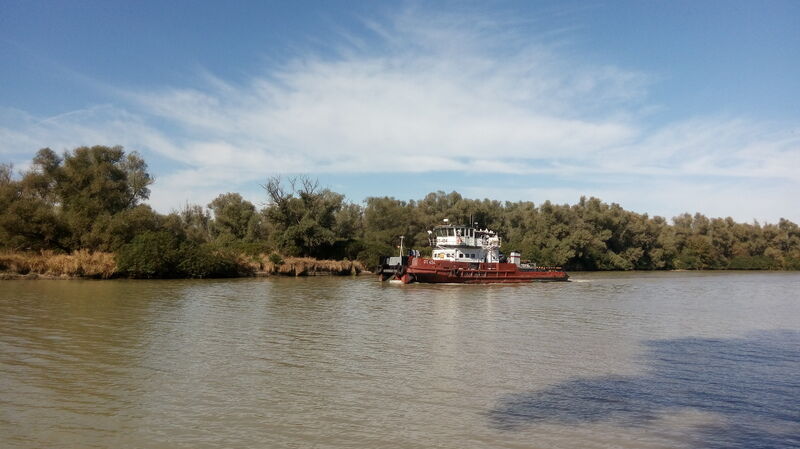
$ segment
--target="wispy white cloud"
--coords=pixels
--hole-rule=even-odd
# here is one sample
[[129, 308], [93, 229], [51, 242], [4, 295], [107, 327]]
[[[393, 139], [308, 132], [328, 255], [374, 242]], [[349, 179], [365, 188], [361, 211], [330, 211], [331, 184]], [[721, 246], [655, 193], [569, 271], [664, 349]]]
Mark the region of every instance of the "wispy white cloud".
[[[324, 172], [398, 171], [471, 170], [491, 171], [503, 163], [477, 164], [490, 156], [497, 159], [578, 158], [631, 141], [638, 132], [620, 105], [639, 101], [647, 76], [610, 67], [576, 67], [540, 45], [530, 44], [497, 23], [455, 16], [422, 17], [403, 14], [392, 21], [368, 24], [380, 41], [376, 45], [341, 48], [332, 56], [305, 55], [239, 86], [211, 77], [202, 89], [168, 88], [150, 92], [128, 92], [124, 94], [142, 114], [157, 117], [184, 132], [179, 137], [187, 162], [202, 166], [210, 163], [238, 167], [249, 173], [260, 155], [267, 159], [270, 170]], [[602, 105], [603, 115], [592, 113]]]
[[468, 187], [460, 191], [464, 196], [478, 198], [502, 198], [512, 201], [525, 200], [540, 204], [547, 200], [560, 204], [574, 204], [583, 196], [600, 198], [605, 201], [618, 203], [628, 210], [671, 218], [680, 214], [699, 211], [711, 217], [732, 217], [739, 221], [747, 222], [754, 220], [776, 223], [781, 216], [797, 222], [800, 217], [797, 212], [795, 195], [800, 185], [792, 182], [743, 183], [735, 179], [688, 179], [658, 178], [647, 182], [641, 179], [623, 180], [617, 178], [616, 182], [602, 183], [588, 187], [577, 188], [565, 187], [528, 187], [524, 188], [482, 187]]
[[[175, 204], [184, 198], [206, 202], [209, 195], [259, 180], [272, 173], [468, 172], [473, 173], [546, 174], [596, 184], [604, 199], [630, 198], [639, 187], [603, 191], [605, 178], [648, 175], [652, 201], [685, 205], [681, 209], [690, 209], [694, 193], [714, 184], [705, 177], [736, 179], [739, 184], [777, 179], [794, 186], [800, 184], [800, 134], [797, 126], [738, 117], [689, 117], [679, 122], [654, 125], [647, 112], [659, 106], [647, 103], [647, 88], [657, 77], [620, 67], [582, 63], [551, 39], [539, 41], [530, 38], [534, 22], [521, 27], [513, 19], [467, 14], [422, 14], [411, 9], [386, 20], [364, 20], [371, 36], [347, 34], [327, 54], [303, 53], [242, 83], [233, 83], [202, 72], [200, 86], [128, 90], [113, 88], [120, 102], [40, 120], [17, 110], [0, 114], [0, 151], [3, 157], [22, 157], [43, 146], [61, 150], [85, 144], [119, 144], [174, 160], [185, 168], [161, 176], [152, 196], [158, 205]], [[737, 201], [725, 201], [728, 191], [709, 187], [705, 193], [734, 208], [744, 207]], [[785, 190], [765, 192], [772, 200], [760, 203], [785, 206]], [[579, 192], [565, 181], [561, 191]], [[761, 206], [748, 209], [760, 214], [767, 210]], [[671, 194], [658, 195], [659, 188]]]
[[130, 148], [154, 150], [171, 158], [180, 158], [181, 149], [171, 137], [151, 125], [147, 124], [142, 116], [111, 105], [100, 105], [50, 117], [39, 118], [18, 110], [0, 108], [0, 155], [13, 158], [22, 157], [29, 159], [33, 152], [45, 146], [57, 151], [65, 151], [83, 145], [111, 145], [124, 144]]

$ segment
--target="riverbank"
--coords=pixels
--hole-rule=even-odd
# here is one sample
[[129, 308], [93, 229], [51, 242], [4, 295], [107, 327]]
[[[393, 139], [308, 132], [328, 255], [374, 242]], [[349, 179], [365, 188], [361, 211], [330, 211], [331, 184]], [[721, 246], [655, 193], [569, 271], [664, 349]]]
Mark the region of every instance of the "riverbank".
[[[61, 254], [50, 251], [34, 252], [8, 252], [0, 253], [0, 280], [31, 279], [106, 279], [132, 277], [119, 270], [115, 254], [106, 252], [90, 252], [86, 250], [80, 250], [69, 254]], [[359, 261], [341, 260], [322, 260], [300, 257], [282, 257], [275, 254], [252, 256], [242, 254], [235, 258], [238, 277], [269, 276], [304, 276], [333, 275], [337, 276], [358, 275], [365, 271], [365, 267]]]
[[[37, 280], [102, 279], [127, 278], [158, 278], [158, 276], [134, 276], [119, 269], [116, 254], [107, 252], [91, 252], [87, 250], [80, 250], [69, 254], [57, 253], [52, 251], [30, 252], [0, 252], [0, 280]], [[369, 272], [361, 262], [346, 260], [328, 260], [303, 257], [283, 257], [275, 253], [271, 254], [260, 254], [256, 256], [241, 254], [228, 258], [235, 266], [235, 275], [223, 277], [252, 277], [285, 276], [299, 277], [312, 276], [354, 276]], [[773, 271], [767, 268], [728, 268], [719, 271]], [[676, 270], [618, 270], [622, 272], [641, 271], [647, 272], [663, 271], [709, 271], [678, 269]]]

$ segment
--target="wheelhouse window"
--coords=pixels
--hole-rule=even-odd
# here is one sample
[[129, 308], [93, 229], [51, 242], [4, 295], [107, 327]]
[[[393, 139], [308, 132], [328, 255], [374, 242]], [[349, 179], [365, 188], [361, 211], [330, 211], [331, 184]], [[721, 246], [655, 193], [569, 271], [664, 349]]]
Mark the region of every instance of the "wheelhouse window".
[[454, 236], [455, 232], [453, 228], [440, 228], [435, 230], [437, 236], [439, 237], [443, 237]]

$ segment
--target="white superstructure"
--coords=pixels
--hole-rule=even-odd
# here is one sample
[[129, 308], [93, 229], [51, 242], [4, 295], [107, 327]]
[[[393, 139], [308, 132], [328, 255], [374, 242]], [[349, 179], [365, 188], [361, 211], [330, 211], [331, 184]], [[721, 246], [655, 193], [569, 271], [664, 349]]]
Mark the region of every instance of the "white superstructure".
[[445, 224], [441, 226], [437, 226], [433, 231], [429, 231], [433, 248], [432, 259], [437, 260], [444, 260], [464, 262], [484, 262], [493, 263], [500, 262], [500, 237], [493, 231], [486, 229], [478, 229], [467, 226]]

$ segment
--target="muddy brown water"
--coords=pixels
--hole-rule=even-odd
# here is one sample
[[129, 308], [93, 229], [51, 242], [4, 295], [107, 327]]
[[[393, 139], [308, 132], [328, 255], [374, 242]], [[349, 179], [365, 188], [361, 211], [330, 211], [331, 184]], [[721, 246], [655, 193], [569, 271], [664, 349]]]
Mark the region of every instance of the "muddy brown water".
[[701, 273], [572, 273], [573, 283], [513, 285], [391, 285], [378, 283], [375, 277], [166, 281], [0, 281], [0, 448], [307, 448], [581, 448], [800, 447], [800, 273]]

